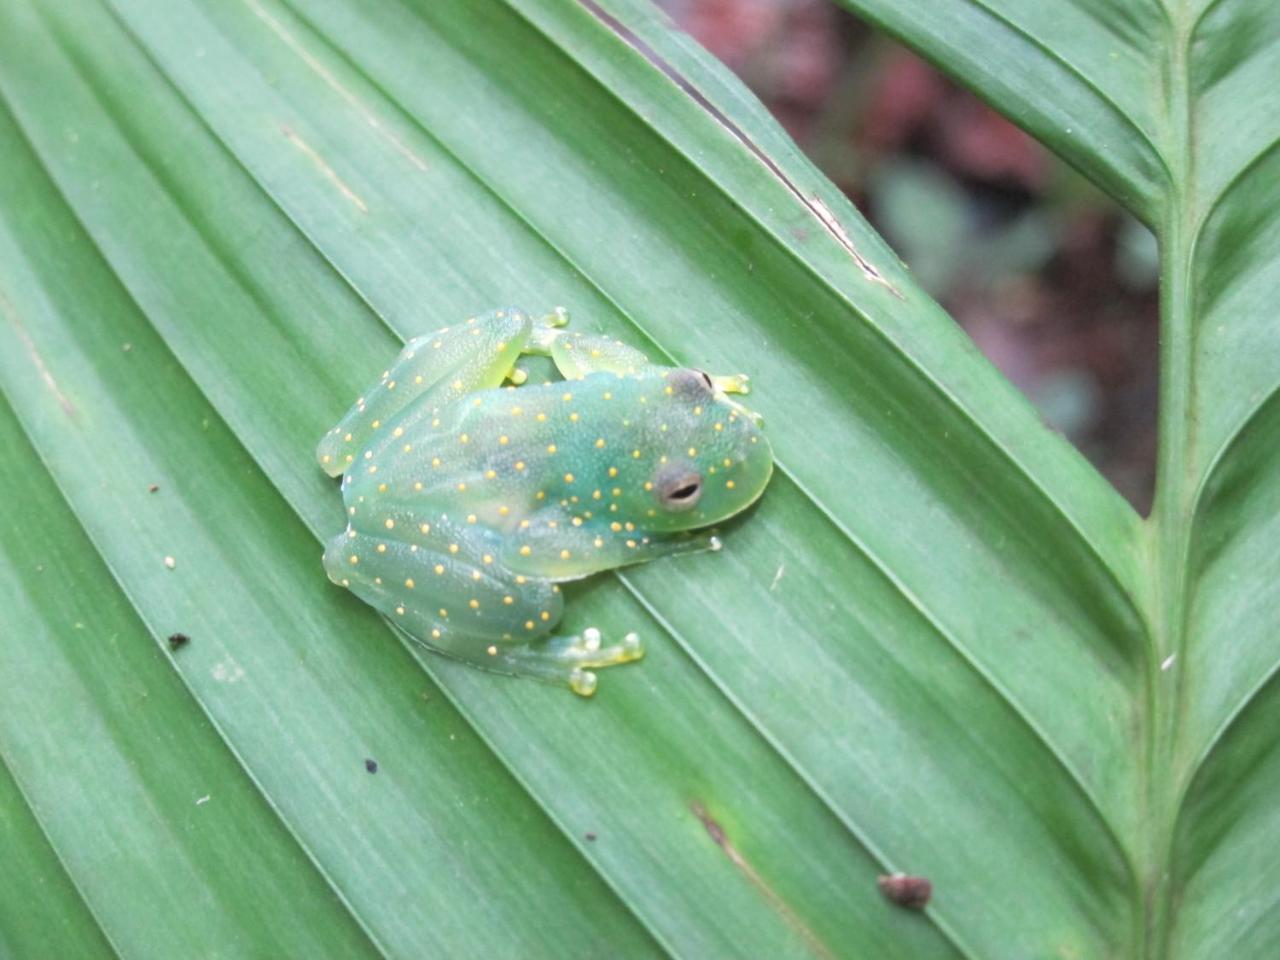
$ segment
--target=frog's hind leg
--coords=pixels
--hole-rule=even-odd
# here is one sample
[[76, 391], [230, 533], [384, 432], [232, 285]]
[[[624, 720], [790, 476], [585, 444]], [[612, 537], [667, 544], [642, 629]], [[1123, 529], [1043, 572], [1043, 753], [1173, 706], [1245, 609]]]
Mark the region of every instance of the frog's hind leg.
[[534, 643], [519, 646], [491, 645], [484, 660], [476, 660], [477, 665], [498, 672], [535, 679], [549, 683], [567, 686], [578, 695], [588, 697], [594, 694], [599, 683], [593, 669], [628, 663], [643, 658], [643, 644], [635, 633], [629, 633], [617, 644], [602, 647], [600, 631], [590, 627], [579, 635], [556, 636]]
[[392, 434], [397, 426], [403, 431], [417, 415], [426, 415], [462, 394], [498, 386], [508, 377], [528, 341], [532, 328], [531, 319], [519, 310], [508, 308], [468, 319], [464, 323], [410, 340], [387, 370], [356, 401], [334, 428], [323, 436], [315, 453], [322, 468], [331, 476], [340, 476], [367, 447]]

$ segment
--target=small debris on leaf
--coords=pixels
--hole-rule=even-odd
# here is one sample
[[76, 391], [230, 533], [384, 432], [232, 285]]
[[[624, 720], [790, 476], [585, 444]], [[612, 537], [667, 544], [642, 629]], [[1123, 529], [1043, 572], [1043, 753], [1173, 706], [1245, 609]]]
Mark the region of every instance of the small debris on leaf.
[[898, 906], [913, 910], [922, 910], [928, 903], [932, 893], [932, 884], [927, 878], [899, 873], [879, 876], [877, 882], [885, 897]]
[[171, 556], [164, 556], [164, 563], [165, 567], [171, 570], [176, 569], [176, 559]]
[[190, 642], [190, 636], [180, 632], [175, 632], [168, 637], [169, 646], [171, 651], [176, 651]]
[[152, 493], [156, 493], [159, 489], [159, 485], [155, 483], [151, 483], [148, 488], [148, 492]]
[[370, 758], [365, 760], [365, 768], [368, 773], [372, 774], [376, 774], [378, 770], [378, 764], [374, 759]]
[[594, 832], [587, 832], [583, 835], [588, 842], [594, 842], [597, 838], [597, 834]]

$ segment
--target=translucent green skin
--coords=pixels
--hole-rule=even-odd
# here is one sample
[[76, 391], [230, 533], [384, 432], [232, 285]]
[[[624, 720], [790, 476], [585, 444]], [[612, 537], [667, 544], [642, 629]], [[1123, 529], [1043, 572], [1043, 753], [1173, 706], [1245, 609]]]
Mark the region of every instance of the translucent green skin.
[[[404, 632], [433, 649], [496, 671], [561, 682], [588, 696], [597, 684], [590, 669], [640, 658], [643, 649], [634, 633], [607, 647], [594, 629], [577, 636], [552, 636], [564, 608], [558, 582], [674, 553], [720, 548], [716, 537], [688, 533], [738, 513], [760, 496], [772, 472], [772, 452], [754, 417], [725, 391], [745, 392], [745, 378], [711, 378], [697, 371], [651, 365], [639, 352], [607, 338], [562, 332], [563, 314], [536, 324], [518, 310], [500, 310], [410, 342], [392, 366], [321, 441], [316, 455], [333, 477], [345, 473], [342, 488], [349, 526], [330, 542], [323, 561], [329, 576], [387, 615]], [[523, 380], [517, 361], [523, 353], [549, 354], [567, 380], [538, 386], [500, 387], [504, 380]]]

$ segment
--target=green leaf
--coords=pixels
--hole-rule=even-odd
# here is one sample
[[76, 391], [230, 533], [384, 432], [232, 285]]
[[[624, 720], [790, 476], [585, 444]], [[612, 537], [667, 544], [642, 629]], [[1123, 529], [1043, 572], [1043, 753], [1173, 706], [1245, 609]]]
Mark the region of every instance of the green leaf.
[[[0, 848], [21, 866], [0, 893], [6, 950], [39, 935], [23, 905], [50, 889], [63, 953], [464, 956], [1262, 956], [1275, 935], [1276, 684], [1274, 421], [1277, 363], [1265, 305], [1276, 281], [1276, 103], [1262, 79], [1275, 72], [1277, 16], [1258, 0], [1194, 13], [1079, 2], [1057, 19], [1029, 4], [859, 5], [968, 81], [1129, 204], [1162, 237], [1165, 328], [1160, 498], [1145, 522], [984, 361], [833, 186], [825, 181], [731, 76], [639, 0], [462, 3], [241, 0], [6, 0], [0, 10], [0, 472], [13, 506], [0, 529]], [[650, 653], [641, 665], [605, 673], [595, 700], [476, 672], [403, 643], [373, 612], [323, 577], [319, 543], [342, 523], [338, 492], [311, 463], [312, 446], [405, 338], [499, 304], [569, 308], [576, 327], [604, 330], [672, 361], [752, 374], [780, 468], [760, 507], [726, 529], [724, 553], [655, 563], [583, 583], [569, 594], [568, 626], [644, 633]], [[922, 914], [886, 902], [875, 876], [899, 870], [929, 877], [937, 892]]]

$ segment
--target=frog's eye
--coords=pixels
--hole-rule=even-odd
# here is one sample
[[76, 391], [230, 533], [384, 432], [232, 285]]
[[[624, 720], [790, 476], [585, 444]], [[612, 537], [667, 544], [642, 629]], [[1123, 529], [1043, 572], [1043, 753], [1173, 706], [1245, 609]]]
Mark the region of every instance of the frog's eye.
[[655, 485], [655, 491], [660, 502], [666, 509], [673, 511], [682, 511], [694, 507], [701, 497], [703, 486], [701, 475], [695, 471], [683, 470], [677, 473], [670, 473], [659, 478]]
[[708, 393], [713, 392], [713, 383], [709, 375], [705, 371], [689, 368], [682, 368], [670, 372], [667, 376], [667, 392], [676, 394], [680, 398], [697, 403], [704, 401]]

